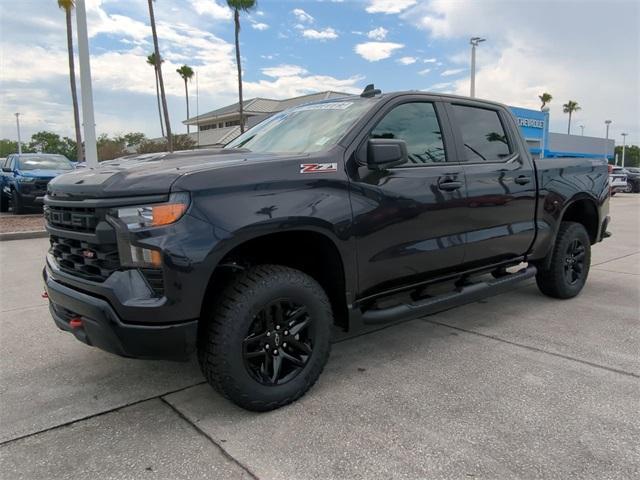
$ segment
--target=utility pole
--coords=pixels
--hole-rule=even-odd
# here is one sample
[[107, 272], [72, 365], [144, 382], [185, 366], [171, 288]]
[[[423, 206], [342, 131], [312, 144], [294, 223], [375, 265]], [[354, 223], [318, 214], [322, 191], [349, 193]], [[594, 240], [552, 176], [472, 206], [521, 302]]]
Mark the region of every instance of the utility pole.
[[479, 37], [473, 37], [470, 39], [471, 51], [471, 65], [470, 88], [470, 97], [473, 98], [475, 97], [475, 84], [476, 62], [476, 47], [482, 42], [486, 41], [486, 39]]
[[21, 113], [17, 112], [15, 113], [16, 119], [17, 130], [18, 144], [18, 154], [21, 155], [22, 153], [21, 139], [20, 124], [19, 118], [20, 114]]
[[621, 133], [621, 134], [623, 137], [623, 143], [622, 156], [621, 165], [623, 169], [625, 166], [625, 158], [626, 140], [626, 135], [627, 137], [628, 133]]
[[585, 126], [584, 125], [580, 125], [579, 127], [581, 130], [581, 136], [584, 136], [584, 130]]
[[94, 109], [92, 91], [90, 64], [89, 49], [87, 26], [85, 0], [76, 0], [76, 12], [79, 62], [83, 124], [85, 144], [85, 159], [88, 167], [96, 167], [98, 162], [95, 127]]

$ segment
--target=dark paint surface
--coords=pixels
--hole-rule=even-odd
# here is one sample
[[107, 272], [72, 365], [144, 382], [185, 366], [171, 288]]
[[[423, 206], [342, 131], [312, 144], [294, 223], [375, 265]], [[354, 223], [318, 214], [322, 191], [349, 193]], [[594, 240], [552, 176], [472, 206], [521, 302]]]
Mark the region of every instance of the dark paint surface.
[[[144, 298], [120, 299], [108, 284], [88, 284], [81, 279], [63, 280], [74, 287], [108, 299], [124, 322], [168, 323], [198, 318], [208, 280], [225, 254], [250, 239], [277, 232], [312, 231], [326, 236], [337, 248], [342, 258], [347, 291], [353, 293], [354, 300], [419, 280], [501, 260], [526, 256], [531, 259], [543, 258], [552, 245], [562, 214], [575, 199], [588, 199], [597, 209], [599, 226], [608, 212], [608, 176], [605, 162], [574, 158], [532, 161], [510, 113], [503, 105], [458, 98], [413, 93], [385, 95], [339, 144], [326, 151], [307, 155], [276, 155], [234, 151], [202, 151], [168, 154], [164, 157], [114, 161], [95, 169], [86, 169], [58, 177], [50, 183], [47, 204], [62, 200], [100, 199], [107, 206], [123, 196], [166, 195], [171, 191], [188, 191], [192, 199], [187, 215], [171, 226], [130, 234], [134, 244], [152, 246], [163, 251], [166, 298], [155, 304]], [[373, 170], [363, 165], [355, 151], [379, 114], [389, 102], [399, 101], [404, 95], [437, 103], [443, 125], [448, 162], [423, 166]], [[500, 110], [517, 154], [509, 163], [473, 164], [465, 162], [454, 129], [444, 109], [451, 100]], [[338, 163], [337, 172], [301, 174], [301, 163]], [[444, 180], [461, 181], [459, 190], [443, 191], [438, 185]], [[514, 180], [523, 175], [531, 177], [529, 184], [521, 185]]]

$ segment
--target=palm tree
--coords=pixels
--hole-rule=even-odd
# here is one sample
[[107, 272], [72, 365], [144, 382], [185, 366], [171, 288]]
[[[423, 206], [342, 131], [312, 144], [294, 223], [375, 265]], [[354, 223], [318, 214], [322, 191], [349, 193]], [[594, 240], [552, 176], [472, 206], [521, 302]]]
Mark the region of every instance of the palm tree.
[[553, 98], [551, 94], [545, 92], [541, 95], [539, 95], [539, 98], [542, 103], [540, 109], [543, 112], [546, 106]]
[[78, 103], [76, 86], [74, 57], [73, 44], [73, 34], [72, 27], [71, 12], [75, 5], [75, 0], [58, 0], [58, 6], [65, 11], [66, 19], [67, 41], [70, 81], [74, 118], [76, 142], [77, 144], [77, 161], [80, 162], [84, 161], [84, 157], [80, 125]]
[[[186, 64], [181, 67], [176, 70], [176, 71], [181, 77], [184, 81], [185, 87], [186, 102], [187, 120], [189, 117], [189, 103], [188, 84], [188, 80], [191, 80], [194, 74], [194, 70]], [[189, 133], [189, 126], [187, 123], [187, 133]]]
[[565, 104], [563, 106], [563, 113], [568, 113], [569, 115], [568, 126], [568, 134], [570, 134], [571, 130], [571, 125], [572, 113], [581, 110], [581, 108], [578, 104], [577, 102], [570, 100]]
[[234, 14], [235, 36], [236, 59], [238, 75], [239, 110], [240, 116], [240, 123], [241, 133], [244, 133], [243, 102], [242, 83], [242, 76], [239, 39], [240, 23], [240, 11], [248, 12], [252, 9], [256, 7], [256, 0], [227, 0], [227, 5], [232, 9]]
[[[158, 112], [160, 120], [161, 132], [163, 138], [165, 136], [163, 119], [162, 118], [162, 113], [159, 87], [158, 72], [156, 64], [156, 59], [155, 52], [147, 56], [147, 64], [152, 65], [154, 69], [155, 75], [156, 92]], [[164, 61], [160, 60], [160, 63]]]
[[[169, 116], [161, 67], [162, 61], [157, 61], [156, 65], [160, 89], [161, 99], [164, 115], [166, 134], [168, 149], [171, 153], [173, 150], [173, 139], [170, 126]], [[160, 59], [162, 58], [159, 52], [159, 47], [154, 14], [153, 5], [153, 0], [148, 0], [149, 13], [154, 45], [154, 51], [156, 59]]]

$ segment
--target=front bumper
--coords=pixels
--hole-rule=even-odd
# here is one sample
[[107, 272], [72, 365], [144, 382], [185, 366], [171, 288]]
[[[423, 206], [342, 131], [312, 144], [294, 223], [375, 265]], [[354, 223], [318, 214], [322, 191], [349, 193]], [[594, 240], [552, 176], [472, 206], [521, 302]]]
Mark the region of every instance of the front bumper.
[[186, 360], [196, 347], [197, 327], [197, 320], [172, 324], [154, 325], [136, 325], [124, 323], [107, 301], [66, 286], [52, 277], [49, 268], [45, 268], [43, 274], [46, 292], [50, 302], [49, 308], [56, 325], [61, 329], [72, 333], [76, 338], [84, 343], [121, 356], [150, 359]]

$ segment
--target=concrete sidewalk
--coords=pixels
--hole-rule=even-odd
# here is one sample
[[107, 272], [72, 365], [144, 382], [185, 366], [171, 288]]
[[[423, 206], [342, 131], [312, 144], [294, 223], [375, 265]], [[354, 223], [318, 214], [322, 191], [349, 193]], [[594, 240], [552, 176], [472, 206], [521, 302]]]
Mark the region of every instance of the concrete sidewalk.
[[531, 282], [510, 293], [338, 343], [319, 383], [299, 402], [278, 411], [262, 414], [245, 412], [218, 396], [204, 383], [195, 362], [185, 364], [122, 359], [86, 346], [54, 327], [41, 294], [41, 270], [47, 239], [0, 242], [0, 358], [0, 479], [91, 478], [184, 478], [345, 479], [432, 478], [632, 478], [640, 476], [640, 195], [619, 195], [611, 200], [613, 237], [595, 247], [590, 278], [583, 294], [568, 302], [545, 298]]

